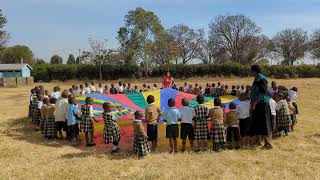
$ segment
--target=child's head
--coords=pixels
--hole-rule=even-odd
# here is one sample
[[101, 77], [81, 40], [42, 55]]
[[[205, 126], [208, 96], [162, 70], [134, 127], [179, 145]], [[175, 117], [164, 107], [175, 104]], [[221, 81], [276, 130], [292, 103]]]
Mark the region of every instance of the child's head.
[[180, 87], [179, 90], [181, 92], [183, 92], [183, 87]]
[[99, 87], [101, 88], [102, 87], [102, 83], [99, 83]]
[[192, 87], [192, 84], [189, 84], [189, 88], [192, 89], [193, 85]]
[[189, 100], [187, 98], [183, 98], [181, 102], [182, 105], [185, 106], [189, 106]]
[[63, 99], [64, 98], [67, 98], [69, 94], [69, 91], [68, 90], [64, 90], [61, 95]]
[[31, 89], [31, 94], [34, 94], [35, 93], [35, 89]]
[[123, 82], [123, 87], [126, 88], [126, 84], [124, 83]]
[[50, 104], [56, 104], [56, 98], [50, 98]]
[[204, 102], [204, 96], [202, 94], [198, 94], [200, 95], [197, 95], [196, 99], [197, 99], [198, 104], [203, 104]]
[[146, 84], [143, 84], [143, 87], [146, 88]]
[[175, 99], [171, 98], [168, 100], [168, 106], [170, 107], [174, 107], [175, 105]]
[[88, 87], [89, 86], [88, 83], [85, 83], [85, 87]]
[[236, 88], [236, 86], [234, 85], [232, 85], [232, 90], [235, 90]]
[[69, 93], [73, 93], [73, 89], [71, 88], [69, 88]]
[[184, 82], [184, 85], [185, 87], [188, 86], [187, 82]]
[[93, 82], [91, 82], [91, 85], [94, 86], [96, 84]]
[[291, 90], [295, 92], [299, 91], [298, 90], [297, 87], [292, 87]]
[[153, 87], [157, 88], [157, 84], [154, 84]]
[[74, 89], [76, 89], [76, 85], [73, 84], [71, 88]]
[[271, 87], [275, 89], [277, 88], [277, 83], [274, 81], [271, 82]]
[[43, 99], [43, 94], [42, 93], [38, 93], [37, 96], [38, 101], [42, 101]]
[[85, 101], [87, 105], [92, 105], [93, 99], [90, 97], [86, 97]]
[[149, 86], [148, 84], [147, 89], [151, 89], [150, 84]]
[[111, 87], [114, 88], [114, 84], [111, 84]]
[[44, 99], [43, 97], [43, 104], [48, 105], [49, 103], [49, 98], [45, 97]]
[[218, 97], [214, 99], [214, 106], [219, 106], [220, 108], [221, 104], [221, 99]]
[[118, 86], [122, 86], [122, 82], [117, 83], [120, 85]]
[[208, 83], [206, 83], [206, 87], [209, 88], [210, 86], [210, 84]]
[[44, 89], [45, 88], [41, 85], [39, 85], [39, 89], [43, 91]]
[[147, 98], [147, 103], [149, 104], [154, 103], [155, 99], [154, 101], [154, 96], [153, 95], [149, 95]]
[[104, 88], [105, 89], [107, 90], [108, 89], [108, 85], [105, 85]]
[[48, 89], [47, 91], [46, 89], [44, 92], [45, 95], [48, 95], [49, 93]]
[[241, 93], [239, 99], [241, 100], [239, 101], [243, 101], [247, 100], [247, 96], [246, 93]]
[[82, 85], [84, 84], [80, 84], [80, 89], [83, 89], [84, 86]]
[[236, 104], [233, 102], [232, 101], [229, 105], [229, 109], [231, 110], [235, 110], [236, 108]]
[[198, 85], [199, 84], [195, 83], [195, 87], [198, 87]]
[[237, 85], [237, 90], [241, 89], [240, 88], [240, 85]]
[[135, 117], [135, 119], [142, 119], [143, 115], [142, 112], [138, 111], [135, 111], [134, 115]]
[[228, 89], [228, 85], [225, 85], [225, 89]]
[[215, 87], [215, 83], [212, 83], [212, 87], [214, 88]]
[[274, 96], [276, 101], [279, 101], [283, 99], [284, 98], [284, 94], [280, 92], [277, 92], [277, 94], [276, 92]]
[[138, 89], [138, 86], [136, 85], [135, 84], [134, 89]]
[[241, 89], [244, 90], [245, 89], [245, 85], [241, 85]]
[[105, 112], [111, 112], [112, 108], [111, 104], [109, 102], [105, 102], [103, 105], [103, 108]]
[[71, 104], [76, 104], [75, 98], [72, 98], [72, 97], [68, 99], [68, 103]]

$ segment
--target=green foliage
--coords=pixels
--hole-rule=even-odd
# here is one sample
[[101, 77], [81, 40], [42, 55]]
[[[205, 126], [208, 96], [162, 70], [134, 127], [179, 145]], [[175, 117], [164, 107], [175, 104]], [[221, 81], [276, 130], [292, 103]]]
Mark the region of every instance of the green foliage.
[[21, 63], [21, 59], [22, 59], [24, 63], [33, 64], [34, 62], [33, 54], [31, 50], [28, 46], [20, 45], [16, 45], [14, 46], [5, 48], [1, 51], [0, 56], [0, 62], [4, 64], [19, 63]]
[[73, 55], [74, 54], [69, 54], [68, 61], [67, 59], [67, 64], [76, 64], [76, 61]]
[[50, 63], [53, 64], [62, 64], [63, 62], [63, 58], [61, 56], [57, 55], [53, 55], [50, 60]]
[[6, 17], [2, 14], [2, 10], [0, 8], [0, 48], [4, 46], [7, 42], [7, 41], [9, 38], [9, 36], [7, 32], [3, 30], [4, 26], [6, 25], [7, 21]]
[[[247, 77], [251, 75], [250, 66], [237, 64], [210, 64], [184, 65], [186, 64], [176, 65], [171, 64], [156, 67], [152, 67], [148, 77], [162, 77], [168, 70], [176, 78], [187, 78], [199, 76], [230, 76], [232, 75], [242, 77]], [[47, 82], [53, 80], [60, 80], [77, 79], [82, 80], [99, 79], [99, 66], [88, 64], [70, 64], [72, 65], [65, 64], [38, 64], [32, 66], [33, 68], [32, 75], [36, 81], [42, 81]], [[320, 77], [320, 65], [299, 65], [293, 66], [275, 65], [269, 66], [264, 64], [262, 67], [262, 71], [267, 77], [278, 78], [297, 78]], [[142, 67], [135, 65], [102, 65], [103, 79], [106, 80], [116, 80], [120, 78], [129, 78], [138, 79], [142, 77]]]

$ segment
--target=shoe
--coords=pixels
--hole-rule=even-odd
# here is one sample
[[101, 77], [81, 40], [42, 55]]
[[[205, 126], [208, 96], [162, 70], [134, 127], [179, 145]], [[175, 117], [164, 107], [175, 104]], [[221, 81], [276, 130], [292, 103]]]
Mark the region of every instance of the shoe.
[[118, 146], [116, 150], [112, 150], [111, 153], [112, 154], [118, 153], [120, 149]]

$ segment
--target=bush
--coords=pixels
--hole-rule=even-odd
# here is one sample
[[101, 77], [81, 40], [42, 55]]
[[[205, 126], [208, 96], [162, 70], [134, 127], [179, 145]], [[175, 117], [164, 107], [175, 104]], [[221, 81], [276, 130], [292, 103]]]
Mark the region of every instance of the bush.
[[[188, 78], [198, 76], [229, 76], [233, 75], [241, 77], [245, 77], [250, 76], [251, 73], [249, 65], [232, 64], [215, 64], [205, 65], [206, 64], [185, 65], [181, 64], [177, 65], [168, 65], [158, 66], [150, 68], [149, 77], [159, 77], [164, 75], [168, 70], [175, 78]], [[64, 81], [70, 79], [88, 80], [99, 79], [99, 66], [88, 64], [70, 64], [72, 65], [64, 64], [39, 64], [37, 65], [33, 65], [32, 75], [35, 81], [39, 81], [48, 82], [54, 80], [59, 80]], [[264, 74], [268, 77], [281, 78], [297, 78], [320, 77], [320, 65], [298, 65], [294, 66], [276, 65], [264, 65], [261, 66], [263, 74]], [[120, 78], [140, 78], [146, 74], [140, 66], [134, 65], [103, 65], [102, 70], [103, 80], [116, 80]]]

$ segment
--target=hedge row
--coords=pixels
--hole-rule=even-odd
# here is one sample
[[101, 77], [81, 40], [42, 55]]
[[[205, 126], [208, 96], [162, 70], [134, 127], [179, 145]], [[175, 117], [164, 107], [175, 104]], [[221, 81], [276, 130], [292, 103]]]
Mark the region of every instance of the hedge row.
[[[159, 77], [165, 74], [169, 70], [174, 77], [181, 78], [185, 78], [199, 76], [204, 76], [208, 75], [213, 76], [229, 76], [231, 75], [243, 77], [250, 76], [250, 66], [235, 64], [219, 64], [205, 65], [202, 64], [198, 65], [167, 65], [156, 67], [152, 67], [148, 73], [148, 77]], [[62, 80], [75, 79], [84, 80], [99, 79], [99, 66], [85, 64], [77, 65], [58, 64], [54, 65], [48, 64], [33, 66], [32, 75], [36, 81], [41, 81], [48, 82], [52, 80]], [[298, 65], [294, 66], [274, 65], [270, 66], [266, 65], [262, 67], [262, 71], [266, 76], [276, 78], [295, 78], [320, 77], [320, 65]], [[102, 68], [103, 80], [116, 80], [120, 78], [134, 78], [138, 79], [141, 78], [147, 74], [142, 68], [136, 65], [103, 65]]]

